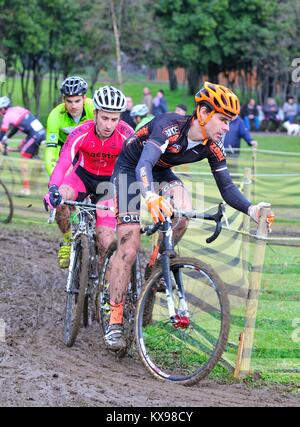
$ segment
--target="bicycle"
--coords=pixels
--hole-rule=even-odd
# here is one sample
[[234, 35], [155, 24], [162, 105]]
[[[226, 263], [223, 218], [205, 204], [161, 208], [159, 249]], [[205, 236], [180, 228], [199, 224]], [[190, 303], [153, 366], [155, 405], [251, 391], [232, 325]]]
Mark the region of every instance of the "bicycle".
[[12, 219], [13, 215], [13, 203], [12, 198], [6, 186], [0, 178], [0, 222], [3, 223], [10, 223]]
[[[159, 259], [156, 258], [153, 270], [140, 295], [136, 309], [135, 328], [135, 339], [138, 353], [145, 367], [154, 377], [187, 385], [194, 384], [208, 375], [217, 363], [225, 349], [229, 332], [229, 301], [222, 281], [215, 271], [200, 260], [180, 257], [170, 258], [169, 254], [175, 253], [172, 238], [171, 218], [167, 218], [163, 223], [143, 228], [141, 232], [150, 235], [159, 230], [162, 232], [164, 249]], [[206, 240], [207, 244], [213, 242], [221, 232], [221, 221], [225, 207], [220, 203], [217, 213], [213, 215], [190, 212], [177, 212], [187, 218], [202, 218], [215, 221], [216, 225], [213, 235]], [[152, 264], [155, 257], [155, 252], [152, 258]]]
[[[98, 251], [96, 243], [95, 227], [96, 223], [96, 209], [102, 209], [107, 210], [111, 208], [102, 205], [90, 203], [87, 198], [84, 202], [68, 201], [64, 201], [63, 204], [71, 207], [75, 207], [75, 211], [71, 213], [71, 218], [70, 218], [72, 234], [71, 248], [69, 269], [67, 282], [65, 291], [67, 295], [64, 316], [64, 333], [63, 335], [64, 343], [69, 347], [73, 346], [79, 330], [82, 318], [84, 327], [89, 326], [96, 316], [95, 307], [95, 300], [98, 287], [98, 277], [99, 273], [98, 266]], [[49, 223], [53, 223], [55, 218], [56, 208], [50, 211]]]

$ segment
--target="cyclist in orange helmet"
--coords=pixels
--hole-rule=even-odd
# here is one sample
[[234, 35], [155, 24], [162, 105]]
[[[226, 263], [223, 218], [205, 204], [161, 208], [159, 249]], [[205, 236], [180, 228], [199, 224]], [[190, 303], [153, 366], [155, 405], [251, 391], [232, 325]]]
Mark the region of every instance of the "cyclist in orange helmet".
[[[109, 349], [117, 351], [126, 345], [123, 333], [123, 308], [131, 271], [140, 243], [140, 195], [143, 195], [154, 222], [163, 221], [166, 216], [172, 215], [173, 207], [188, 211], [192, 209], [191, 197], [179, 177], [174, 174], [172, 167], [187, 163], [197, 162], [207, 158], [213, 175], [222, 197], [230, 206], [250, 216], [257, 222], [259, 218], [262, 204], [255, 205], [245, 198], [232, 181], [226, 163], [226, 154], [221, 140], [229, 129], [229, 122], [240, 113], [240, 104], [236, 95], [229, 89], [220, 85], [206, 82], [195, 96], [196, 108], [192, 115], [183, 116], [175, 113], [167, 113], [159, 115], [142, 127], [124, 143], [121, 153], [116, 163], [112, 179], [116, 193], [115, 197], [118, 227], [118, 245], [111, 271], [110, 292], [110, 325], [104, 340]], [[175, 243], [179, 241], [187, 228], [188, 222], [185, 218], [177, 218], [173, 221], [174, 229], [173, 237]], [[171, 203], [168, 196], [172, 196]]]

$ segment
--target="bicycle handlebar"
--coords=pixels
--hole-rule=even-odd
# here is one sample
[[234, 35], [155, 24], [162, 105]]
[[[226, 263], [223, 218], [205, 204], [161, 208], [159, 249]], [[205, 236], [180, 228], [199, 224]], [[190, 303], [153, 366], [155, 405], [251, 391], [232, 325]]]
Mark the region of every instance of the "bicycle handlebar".
[[[216, 240], [219, 235], [221, 231], [222, 227], [221, 221], [225, 210], [225, 207], [223, 203], [219, 203], [217, 212], [214, 214], [203, 213], [201, 214], [196, 211], [180, 211], [178, 210], [174, 212], [174, 217], [185, 217], [189, 219], [195, 218], [213, 221], [215, 221], [216, 225], [214, 232], [211, 236], [206, 239], [206, 241], [208, 244]], [[61, 203], [70, 206], [75, 206], [88, 208], [114, 211], [113, 207], [103, 205], [84, 202], [79, 202], [70, 200], [66, 200]], [[160, 221], [155, 224], [147, 225], [141, 228], [140, 233], [149, 236], [153, 234], [161, 227], [162, 223]], [[52, 209], [49, 216], [48, 223], [53, 223], [55, 218], [56, 209]]]
[[[60, 203], [69, 206], [75, 206], [93, 209], [107, 210], [114, 211], [114, 207], [105, 206], [105, 205], [89, 203], [85, 202], [80, 202], [69, 200], [65, 200]], [[49, 213], [48, 223], [51, 224], [53, 223], [55, 218], [56, 212], [56, 208], [52, 209], [50, 209], [50, 215]]]
[[[205, 213], [201, 214], [195, 211], [175, 211], [174, 214], [175, 217], [180, 217], [182, 216], [190, 219], [195, 218], [207, 220], [215, 221], [216, 225], [214, 232], [211, 236], [206, 239], [206, 243], [210, 243], [217, 239], [221, 231], [222, 227], [221, 221], [225, 210], [225, 207], [223, 203], [218, 204], [218, 211], [214, 214], [209, 214]], [[163, 222], [159, 222], [153, 225], [147, 225], [141, 228], [141, 234], [145, 234], [149, 236], [155, 233], [161, 226]]]
[[64, 201], [61, 203], [69, 206], [73, 206], [84, 207], [94, 209], [107, 210], [114, 211], [114, 208], [112, 207], [107, 206], [99, 204], [96, 204], [84, 202], [80, 202], [68, 200]]

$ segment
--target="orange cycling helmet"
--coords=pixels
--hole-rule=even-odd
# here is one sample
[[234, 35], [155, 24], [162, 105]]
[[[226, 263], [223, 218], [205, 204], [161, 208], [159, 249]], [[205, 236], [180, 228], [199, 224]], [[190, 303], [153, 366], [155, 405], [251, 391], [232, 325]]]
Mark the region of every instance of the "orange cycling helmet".
[[216, 84], [213, 84], [209, 82], [205, 82], [203, 87], [200, 90], [195, 96], [195, 100], [198, 104], [204, 101], [209, 103], [215, 111], [224, 115], [230, 118], [234, 117], [240, 113], [240, 103], [238, 97], [229, 89], [224, 86]]
[[[238, 97], [229, 89], [221, 85], [215, 84], [208, 82], [204, 82], [204, 86], [200, 90], [195, 96], [195, 100], [198, 105], [196, 111], [197, 118], [200, 125], [203, 137], [205, 144], [208, 140], [207, 134], [204, 126], [209, 122], [215, 112], [220, 113], [231, 119], [240, 113], [240, 103]], [[208, 115], [204, 121], [203, 117], [202, 117], [200, 112], [201, 102], [208, 104], [212, 107], [212, 111]]]

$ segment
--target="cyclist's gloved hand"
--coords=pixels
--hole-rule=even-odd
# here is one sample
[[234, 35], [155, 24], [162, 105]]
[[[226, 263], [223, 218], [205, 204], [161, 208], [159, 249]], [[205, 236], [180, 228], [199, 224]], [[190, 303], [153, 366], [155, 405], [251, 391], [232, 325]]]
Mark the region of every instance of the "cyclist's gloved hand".
[[45, 195], [43, 200], [46, 211], [50, 208], [50, 209], [54, 209], [62, 203], [62, 197], [58, 190], [58, 187], [55, 185], [53, 185], [49, 187], [49, 190], [47, 194]]
[[154, 223], [158, 223], [156, 222], [161, 221], [163, 222], [165, 220], [165, 216], [171, 216], [173, 213], [173, 208], [170, 202], [164, 198], [164, 197], [152, 192], [148, 192], [145, 199], [146, 201], [147, 207], [153, 219]]
[[[259, 204], [255, 205], [250, 205], [248, 209], [248, 214], [257, 224], [259, 221], [259, 219], [261, 215], [261, 209], [265, 207], [270, 207], [270, 204], [265, 202], [260, 202]], [[272, 230], [272, 225], [275, 219], [275, 215], [272, 211], [267, 215], [268, 231], [271, 232]]]

